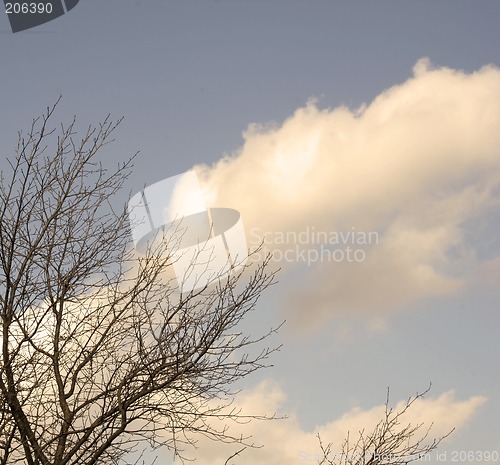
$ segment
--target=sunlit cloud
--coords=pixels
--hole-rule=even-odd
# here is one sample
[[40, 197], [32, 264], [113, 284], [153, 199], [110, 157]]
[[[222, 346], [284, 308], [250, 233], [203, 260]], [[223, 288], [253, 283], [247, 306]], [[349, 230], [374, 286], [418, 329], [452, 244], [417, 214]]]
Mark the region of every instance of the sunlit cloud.
[[[325, 443], [332, 443], [332, 452], [339, 452], [343, 441], [349, 432], [354, 439], [360, 431], [370, 432], [384, 416], [385, 405], [381, 404], [369, 409], [353, 408], [341, 416], [323, 424], [318, 425], [309, 431], [302, 428], [298, 416], [292, 412], [287, 419], [266, 421], [253, 421], [245, 425], [229, 425], [232, 430], [236, 430], [245, 436], [251, 435], [255, 444], [264, 446], [256, 449], [247, 448], [234, 462], [242, 465], [260, 463], [271, 465], [317, 463], [321, 452], [317, 437], [318, 432]], [[402, 425], [410, 424], [415, 425], [423, 423], [422, 436], [433, 423], [430, 436], [437, 438], [446, 435], [454, 428], [458, 430], [464, 426], [487, 400], [484, 396], [473, 396], [464, 400], [458, 400], [454, 391], [448, 391], [438, 396], [419, 399], [412, 405], [401, 420]], [[240, 395], [236, 407], [241, 407], [243, 411], [280, 412], [286, 399], [286, 393], [279, 385], [265, 380], [254, 389]], [[198, 450], [188, 455], [208, 465], [222, 464], [229, 456], [241, 447], [224, 445], [201, 438], [197, 445]], [[407, 400], [391, 403], [396, 411], [401, 411]]]
[[[336, 315], [356, 311], [375, 316], [401, 307], [422, 298], [455, 293], [471, 280], [478, 261], [475, 251], [474, 232], [465, 239], [463, 225], [499, 206], [500, 166], [500, 70], [490, 65], [472, 73], [441, 67], [433, 68], [426, 58], [415, 64], [412, 78], [383, 92], [370, 103], [354, 110], [344, 107], [322, 109], [313, 99], [280, 124], [250, 125], [244, 134], [244, 143], [240, 149], [211, 166], [196, 167], [213, 206], [225, 205], [238, 209], [242, 214], [252, 247], [265, 238], [265, 249], [274, 253], [280, 267], [293, 272], [295, 283], [287, 298], [287, 317], [301, 327], [318, 326]], [[316, 243], [312, 230], [325, 234], [355, 232], [359, 234], [376, 233], [378, 239], [367, 244], [345, 241]], [[285, 236], [292, 232], [306, 240], [277, 241], [277, 235]], [[306, 301], [308, 310], [307, 318], [302, 311]]]

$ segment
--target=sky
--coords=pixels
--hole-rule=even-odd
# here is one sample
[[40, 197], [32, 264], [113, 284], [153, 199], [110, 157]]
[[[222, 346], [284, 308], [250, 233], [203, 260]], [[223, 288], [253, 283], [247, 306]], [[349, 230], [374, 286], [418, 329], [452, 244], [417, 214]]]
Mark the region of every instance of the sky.
[[[273, 254], [272, 266], [280, 267], [279, 283], [266, 293], [244, 326], [255, 334], [286, 320], [284, 327], [272, 342], [284, 345], [272, 360], [274, 366], [247, 379], [236, 402], [248, 411], [278, 412], [289, 419], [248, 425], [244, 429], [265, 447], [243, 453], [238, 463], [315, 463], [316, 433], [337, 443], [348, 429], [368, 428], [380, 415], [388, 387], [394, 406], [432, 383], [432, 391], [415, 408], [414, 419], [435, 423], [436, 434], [458, 428], [442, 447], [451, 463], [454, 451], [500, 451], [498, 416], [500, 409], [498, 359], [499, 348], [500, 212], [500, 96], [499, 3], [494, 1], [379, 2], [301, 1], [198, 1], [83, 0], [66, 15], [37, 28], [12, 34], [6, 14], [0, 14], [0, 167], [4, 170], [17, 142], [17, 133], [63, 95], [55, 117], [64, 122], [76, 115], [81, 129], [106, 117], [124, 117], [112, 144], [103, 150], [103, 161], [112, 166], [138, 152], [134, 172], [119, 199], [122, 203], [145, 186], [194, 168], [212, 206], [234, 208], [241, 212], [250, 249], [264, 240], [265, 249]], [[233, 449], [202, 441], [192, 455], [207, 465], [223, 462]]]

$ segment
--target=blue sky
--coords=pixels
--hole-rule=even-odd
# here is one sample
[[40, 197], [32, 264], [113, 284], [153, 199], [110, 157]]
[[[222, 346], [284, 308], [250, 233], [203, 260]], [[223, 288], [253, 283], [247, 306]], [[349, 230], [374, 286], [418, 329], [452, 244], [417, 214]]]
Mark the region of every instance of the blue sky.
[[[135, 170], [121, 201], [144, 186], [197, 166], [207, 186], [226, 185], [213, 193], [217, 203], [241, 210], [246, 226], [270, 233], [304, 230], [307, 226], [326, 231], [377, 230], [381, 242], [365, 249], [367, 260], [359, 265], [284, 263], [279, 285], [266, 295], [247, 324], [256, 331], [287, 318], [287, 325], [276, 339], [285, 346], [273, 360], [275, 366], [248, 381], [246, 405], [265, 403], [291, 416], [289, 424], [270, 424], [264, 429], [275, 441], [245, 460], [280, 464], [279, 456], [300, 464], [299, 451], [311, 448], [310, 434], [320, 429], [331, 434], [338, 433], [336, 420], [345, 414], [355, 423], [384, 401], [386, 386], [390, 386], [394, 403], [433, 383], [428, 415], [449, 416], [460, 427], [444, 447], [450, 450], [500, 450], [497, 425], [500, 379], [497, 372], [499, 252], [498, 178], [500, 174], [500, 147], [494, 128], [499, 125], [498, 96], [500, 55], [498, 26], [500, 3], [492, 1], [392, 2], [282, 1], [196, 1], [82, 0], [76, 8], [59, 19], [29, 31], [11, 34], [6, 15], [0, 15], [0, 167], [15, 147], [17, 132], [63, 94], [57, 117], [63, 121], [77, 114], [82, 128], [107, 116], [125, 117], [114, 142], [102, 155], [112, 165], [140, 151]], [[207, 445], [203, 463], [216, 463], [213, 446]], [[281, 437], [293, 437], [296, 445], [277, 446]]]

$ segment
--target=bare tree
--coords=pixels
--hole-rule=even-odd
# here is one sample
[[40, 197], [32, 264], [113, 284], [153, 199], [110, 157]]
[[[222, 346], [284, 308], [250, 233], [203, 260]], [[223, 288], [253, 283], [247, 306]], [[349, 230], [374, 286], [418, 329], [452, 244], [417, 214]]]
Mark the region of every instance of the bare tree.
[[335, 453], [332, 443], [325, 444], [318, 433], [318, 439], [321, 452], [321, 458], [318, 462], [319, 465], [404, 465], [422, 458], [437, 448], [440, 443], [454, 431], [440, 437], [431, 439], [429, 437], [433, 424], [426, 427], [424, 423], [412, 424], [403, 422], [404, 416], [417, 400], [422, 398], [429, 392], [431, 384], [426, 390], [409, 398], [401, 410], [394, 410], [389, 404], [389, 391], [388, 389], [384, 416], [371, 432], [367, 433], [362, 429], [353, 441], [349, 433], [340, 448], [339, 452]]
[[57, 465], [125, 464], [129, 452], [165, 446], [180, 458], [199, 433], [215, 440], [251, 445], [249, 438], [232, 437], [226, 427], [218, 430], [210, 419], [242, 421], [250, 419], [230, 404], [235, 394], [235, 382], [267, 364], [267, 358], [274, 350], [258, 344], [277, 329], [272, 329], [255, 338], [241, 333], [237, 326], [252, 308], [263, 291], [274, 282], [274, 273], [266, 273], [267, 262], [196, 291], [181, 293], [164, 277], [171, 264], [166, 243], [156, 240], [141, 257], [131, 247], [126, 207], [117, 210], [114, 200], [131, 172], [132, 159], [110, 172], [97, 161], [96, 155], [109, 142], [118, 123], [108, 119], [77, 137], [75, 120], [57, 130], [50, 129], [55, 105], [33, 123], [27, 134], [20, 133], [18, 146], [8, 174], [2, 173], [0, 181], [0, 303], [1, 325], [0, 398], [0, 464]]

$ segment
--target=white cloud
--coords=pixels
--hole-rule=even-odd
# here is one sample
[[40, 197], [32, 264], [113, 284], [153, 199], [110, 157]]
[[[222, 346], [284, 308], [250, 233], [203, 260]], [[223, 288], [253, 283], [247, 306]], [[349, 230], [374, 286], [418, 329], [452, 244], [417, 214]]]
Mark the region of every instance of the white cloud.
[[[425, 58], [415, 65], [413, 77], [383, 92], [371, 103], [356, 111], [343, 107], [321, 110], [313, 100], [279, 125], [265, 126], [251, 125], [244, 134], [244, 144], [236, 154], [226, 157], [211, 167], [197, 167], [214, 206], [233, 207], [241, 211], [249, 237], [255, 246], [255, 231], [275, 233], [300, 232], [310, 228], [327, 232], [352, 230], [379, 233], [378, 243], [360, 247], [365, 254], [362, 262], [326, 260], [310, 264], [283, 261], [279, 264], [288, 270], [302, 267], [305, 271], [290, 297], [292, 319], [304, 326], [303, 307], [307, 301], [309, 324], [319, 325], [338, 312], [358, 310], [378, 314], [382, 311], [404, 305], [418, 298], [455, 292], [466, 283], [476, 262], [474, 244], [465, 240], [462, 225], [499, 203], [500, 167], [500, 70], [490, 65], [472, 73], [444, 68], [432, 69]], [[297, 245], [288, 243], [267, 246], [281, 253]]]
[[[233, 462], [241, 465], [263, 463], [270, 465], [317, 463], [316, 459], [320, 451], [316, 434], [320, 434], [324, 442], [333, 442], [332, 452], [338, 451], [348, 432], [353, 439], [361, 429], [369, 433], [384, 416], [384, 404], [365, 410], [356, 407], [338, 418], [307, 431], [302, 428], [297, 415], [293, 414], [284, 420], [254, 421], [242, 426], [229, 426], [245, 435], [251, 435], [255, 443], [264, 446], [258, 449], [247, 449]], [[427, 427], [434, 423], [429, 437], [436, 438], [447, 434], [454, 427], [458, 429], [464, 426], [467, 422], [487, 400], [481, 396], [474, 396], [464, 400], [457, 400], [453, 391], [448, 391], [439, 396], [416, 400], [402, 419], [402, 425], [424, 423]], [[285, 392], [275, 384], [266, 380], [253, 390], [243, 394], [238, 398], [237, 405], [245, 411], [279, 412], [286, 398]], [[220, 465], [235, 451], [239, 449], [236, 445], [228, 446], [201, 438], [197, 445], [198, 449], [193, 456], [206, 465]], [[399, 401], [393, 408], [399, 412], [404, 406], [406, 401]], [[422, 434], [428, 429], [422, 427]]]

